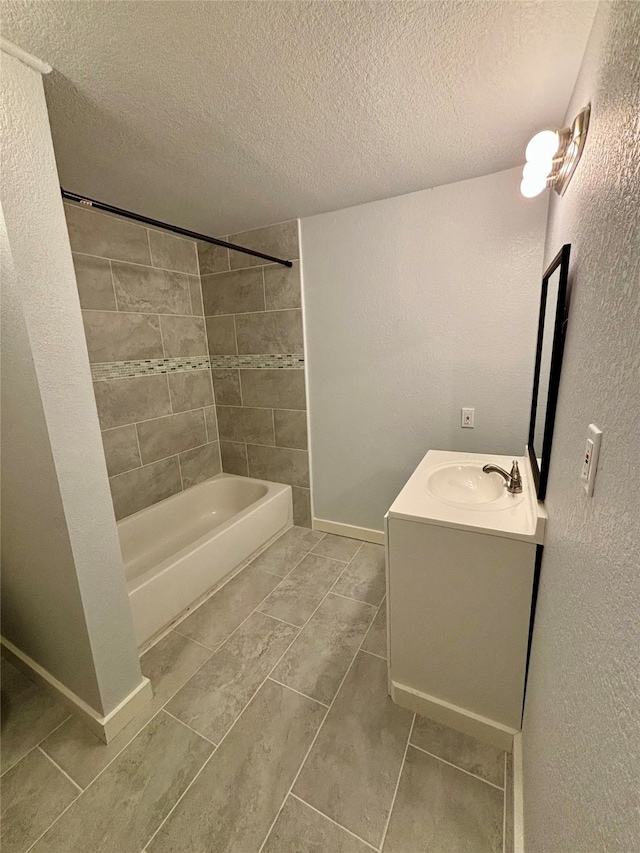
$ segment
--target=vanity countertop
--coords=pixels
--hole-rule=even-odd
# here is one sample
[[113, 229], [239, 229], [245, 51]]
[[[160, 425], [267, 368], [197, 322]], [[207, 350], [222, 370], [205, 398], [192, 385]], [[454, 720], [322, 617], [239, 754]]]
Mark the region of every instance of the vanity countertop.
[[[543, 504], [537, 500], [534, 482], [528, 457], [516, 457], [519, 466], [523, 484], [523, 492], [517, 495], [508, 494], [505, 486], [498, 490], [499, 497], [479, 503], [469, 503], [437, 497], [433, 492], [433, 475], [446, 469], [453, 471], [460, 480], [460, 470], [481, 472], [483, 466], [490, 463], [509, 471], [515, 457], [509, 456], [431, 450], [426, 454], [393, 503], [387, 515], [389, 519], [395, 518], [482, 533], [539, 544], [543, 543], [547, 514]], [[502, 482], [500, 474], [489, 475]]]

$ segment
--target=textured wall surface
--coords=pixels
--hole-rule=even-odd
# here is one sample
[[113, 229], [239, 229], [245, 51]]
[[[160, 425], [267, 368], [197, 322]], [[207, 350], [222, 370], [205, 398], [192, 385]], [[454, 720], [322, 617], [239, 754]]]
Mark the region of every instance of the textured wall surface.
[[41, 77], [19, 61], [2, 54], [2, 202], [12, 267], [3, 265], [3, 278], [7, 288], [7, 303], [3, 305], [3, 327], [2, 524], [2, 630], [6, 637], [100, 713], [108, 713], [139, 684], [141, 678], [121, 557], [112, 510], [75, 283]]
[[[519, 168], [426, 191], [301, 220], [302, 254], [308, 358], [311, 453], [314, 511], [315, 517], [382, 530], [384, 513], [428, 449], [523, 454], [527, 439], [547, 204], [546, 196], [527, 201], [519, 195]], [[460, 408], [476, 407], [476, 429], [460, 429]]]
[[55, 144], [63, 184], [74, 191], [209, 234], [231, 233], [504, 170], [520, 163], [525, 142], [539, 127], [560, 122], [574, 83], [596, 3], [491, 0], [452, 2], [84, 2], [3, 2], [3, 35], [53, 64], [55, 72], [46, 83]]
[[[598, 851], [629, 853], [640, 849], [639, 789], [640, 717], [640, 492], [638, 488], [640, 386], [640, 6], [636, 2], [600, 5], [567, 118], [591, 101], [591, 125], [583, 157], [564, 197], [553, 197], [546, 249], [548, 260], [565, 241], [572, 244], [570, 277], [573, 289], [546, 501], [549, 517], [535, 625], [523, 731], [526, 853], [592, 853]], [[592, 421], [604, 431], [594, 495], [588, 499], [578, 478], [587, 428]]]

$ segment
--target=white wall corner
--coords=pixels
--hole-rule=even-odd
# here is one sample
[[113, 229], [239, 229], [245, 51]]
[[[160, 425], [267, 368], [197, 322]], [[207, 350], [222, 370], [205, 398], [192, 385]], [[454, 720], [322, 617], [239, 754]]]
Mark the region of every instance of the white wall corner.
[[524, 834], [523, 778], [523, 764], [522, 731], [514, 735], [513, 742], [513, 798], [514, 844], [513, 853], [524, 853], [525, 849]]

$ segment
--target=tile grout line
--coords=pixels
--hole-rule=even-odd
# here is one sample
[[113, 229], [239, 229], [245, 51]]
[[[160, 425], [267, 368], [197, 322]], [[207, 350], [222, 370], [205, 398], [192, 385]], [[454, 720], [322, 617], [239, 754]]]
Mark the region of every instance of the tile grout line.
[[186, 788], [154, 832], [152, 834], [142, 848], [143, 853], [147, 850], [148, 847], [162, 828], [187, 793], [213, 757], [217, 752], [224, 739], [224, 736], [218, 747], [212, 751], [211, 755], [207, 757], [203, 764]]
[[[138, 423], [134, 422], [133, 424], [137, 447], [139, 456], [140, 464], [135, 467], [140, 468], [144, 467], [144, 464], [142, 460], [142, 456], [140, 443], [138, 431]], [[118, 473], [128, 473], [129, 470], [137, 470], [134, 468]], [[119, 475], [111, 475], [115, 477]]]
[[387, 658], [382, 657], [382, 656], [375, 653], [369, 651], [363, 648], [362, 647], [359, 651], [363, 653], [379, 659], [385, 661], [385, 663], [387, 662]]
[[329, 709], [329, 705], [294, 688], [281, 682], [269, 675], [266, 680], [271, 681], [276, 684], [288, 690], [297, 694], [302, 697], [311, 701], [323, 707], [328, 710]]
[[53, 729], [49, 732], [36, 744], [26, 752], [16, 761], [8, 767], [5, 768], [0, 774], [0, 779], [3, 777], [13, 769], [18, 766], [18, 764], [32, 752], [37, 749], [41, 748], [41, 744], [66, 723], [73, 715], [70, 714]]
[[[236, 577], [240, 575], [248, 566], [252, 565], [253, 561], [263, 554], [270, 547], [289, 531], [288, 530], [293, 528], [288, 528], [288, 529], [281, 534], [262, 550], [259, 550], [259, 552], [253, 556], [250, 562], [240, 566], [233, 570], [228, 577], [223, 583], [216, 587], [207, 594], [205, 596], [199, 604], [192, 610], [188, 610], [173, 624], [171, 626], [167, 631], [167, 633], [172, 630], [181, 636], [194, 642], [211, 652], [212, 654], [216, 652], [225, 641], [226, 643], [226, 638], [222, 643], [217, 645], [215, 649], [211, 649], [210, 647], [206, 646], [202, 643], [184, 634], [180, 633], [177, 629], [188, 617], [194, 613], [204, 604], [212, 598], [215, 594], [226, 586], [232, 580]], [[287, 576], [274, 575], [261, 569], [255, 567], [258, 571], [280, 578], [280, 582]], [[159, 640], [167, 634], [161, 636], [151, 645], [145, 651], [145, 653], [151, 648], [158, 642], [161, 641]], [[264, 598], [257, 606], [256, 609], [264, 602]], [[296, 568], [299, 563], [304, 557], [300, 558], [302, 559], [292, 568]], [[304, 556], [308, 556], [306, 552]], [[265, 598], [269, 596], [270, 592]], [[291, 525], [294, 527], [295, 525]]]
[[164, 705], [160, 710], [160, 711], [168, 716], [175, 721], [189, 730], [193, 733], [207, 742], [214, 747], [214, 751], [217, 747], [217, 744], [209, 738], [197, 731], [182, 720], [181, 720], [169, 711], [167, 709]]
[[290, 797], [299, 801], [322, 817], [361, 842], [371, 849], [379, 853], [378, 848], [377, 848], [359, 836], [351, 830], [343, 826], [334, 819], [324, 813], [298, 795], [291, 793]]
[[[386, 606], [386, 588], [382, 600], [376, 609], [376, 614], [369, 627], [367, 631], [363, 640], [363, 646], [366, 641], [369, 634], [370, 633], [383, 605]], [[361, 650], [373, 655], [377, 657], [383, 657], [379, 655], [375, 655], [375, 653], [369, 652], [365, 649], [361, 647]], [[387, 649], [387, 657], [381, 658], [388, 662], [388, 647]], [[386, 644], [386, 638], [385, 641]]]
[[[291, 642], [283, 652], [274, 665], [270, 670], [267, 675], [254, 692], [242, 709], [232, 724], [226, 732], [220, 741], [217, 748], [213, 754], [207, 759], [201, 768], [196, 775], [189, 784], [183, 793], [165, 817], [161, 823], [149, 839], [144, 846], [143, 850], [147, 850], [148, 846], [153, 840], [173, 813], [188, 791], [195, 782], [198, 777], [203, 771], [206, 766], [213, 756], [215, 754], [216, 754], [230, 733], [237, 725], [239, 721], [242, 717], [252, 702], [255, 697], [262, 688], [271, 675], [292, 646], [300, 635], [304, 628], [308, 623], [329, 593], [327, 592], [307, 620], [302, 628], [298, 632]], [[263, 603], [266, 598], [271, 593], [268, 593], [258, 604], [244, 620], [240, 624], [232, 633], [219, 647], [220, 649], [250, 617], [253, 613], [257, 612], [258, 607]], [[320, 725], [313, 740], [309, 750], [314, 743], [330, 709], [330, 705], [321, 724]], [[273, 823], [267, 833], [264, 840], [262, 845], [261, 845], [259, 853], [264, 845], [273, 825]], [[294, 784], [303, 766], [307, 756], [306, 756], [302, 763], [294, 780]], [[291, 570], [291, 571], [306, 557], [310, 550], [310, 548], [299, 561], [295, 565]], [[276, 820], [287, 798], [285, 797], [276, 817]], [[345, 677], [351, 667], [351, 664], [345, 674]], [[339, 688], [335, 695], [337, 696], [340, 688]], [[316, 701], [315, 699], [310, 701]], [[278, 584], [274, 589], [277, 588]], [[285, 685], [282, 686], [286, 687]]]
[[[346, 679], [353, 666], [364, 640], [364, 635], [360, 644], [356, 650], [344, 674], [328, 707], [325, 715], [310, 745], [287, 793], [257, 853], [261, 853], [285, 804], [288, 797], [292, 792], [297, 780], [303, 769], [314, 745], [320, 734], [335, 702]], [[331, 590], [340, 579], [348, 567], [350, 563], [356, 556], [359, 552], [362, 546], [360, 546], [356, 551], [335, 582], [322, 599], [301, 630], [299, 636], [321, 605], [327, 598], [331, 594]], [[272, 672], [273, 672], [280, 662], [279, 660]]]
[[[171, 815], [175, 810], [188, 791], [195, 782], [198, 777], [203, 771], [207, 764], [220, 748], [230, 733], [236, 726], [257, 694], [262, 688], [272, 673], [287, 653], [300, 634], [301, 628], [291, 642], [283, 652], [280, 657], [264, 679], [257, 688], [242, 709], [231, 725], [225, 733], [221, 739], [215, 752], [210, 756], [207, 759], [196, 775], [194, 777], [178, 800], [176, 802], [172, 808], [168, 813], [155, 831], [149, 839], [144, 846], [143, 851], [147, 849], [149, 845], [160, 831], [164, 825], [169, 819]], [[250, 617], [252, 615], [256, 612], [258, 607], [263, 603], [264, 599], [263, 599], [240, 624], [219, 647], [220, 649]], [[314, 614], [310, 615], [309, 619], [311, 619]], [[268, 597], [269, 592], [265, 598]], [[304, 557], [300, 558], [304, 560]]]
[[[116, 312], [120, 313], [120, 310], [117, 295], [113, 270], [112, 263], [111, 259], [108, 259], [110, 274], [112, 290], [113, 290], [114, 300], [116, 308]], [[85, 310], [92, 310], [90, 309], [82, 309]]]
[[[271, 573], [265, 572], [265, 574], [269, 574], [271, 576], [280, 578], [278, 584], [264, 596], [256, 606], [229, 635], [229, 636], [217, 646], [215, 650], [211, 650], [212, 652], [216, 652], [226, 644], [245, 623], [254, 613], [260, 613], [263, 615], [268, 616], [269, 614], [261, 613], [258, 608], [262, 605], [272, 592], [276, 590], [285, 579], [288, 575], [283, 577], [283, 576], [274, 575]], [[185, 621], [187, 617], [196, 612], [205, 602], [210, 600], [215, 594], [226, 586], [229, 581], [238, 576], [247, 568], [252, 564], [250, 563], [240, 569], [231, 579], [217, 589], [195, 609], [189, 613], [185, 615]], [[293, 567], [288, 574], [291, 574], [308, 554], [308, 551]], [[299, 632], [303, 629], [298, 626], [290, 625], [293, 627], [297, 628]], [[180, 634], [188, 639], [192, 639], [186, 635]], [[264, 571], [256, 567], [253, 567], [258, 571]], [[173, 630], [176, 630], [176, 633], [180, 633], [174, 626]], [[204, 644], [200, 643], [202, 645], [207, 648]], [[285, 620], [277, 620], [283, 622]], [[289, 622], [284, 624], [290, 624]], [[275, 617], [269, 617], [272, 618], [277, 618]], [[176, 623], [179, 625], [180, 623]]]
[[192, 273], [181, 270], [153, 266], [153, 264], [145, 264], [138, 262], [116, 258], [111, 258], [86, 252], [82, 252], [72, 249], [72, 255], [77, 255], [85, 257], [90, 257], [117, 263], [122, 264], [145, 268], [154, 271], [159, 271], [176, 274], [183, 276], [196, 276], [196, 273]]
[[[183, 683], [179, 684], [173, 692], [169, 695], [164, 703], [140, 729], [140, 730], [135, 733], [130, 740], [127, 741], [122, 747], [105, 766], [88, 784], [82, 791], [63, 811], [56, 818], [44, 831], [33, 843], [24, 853], [29, 853], [32, 849], [40, 840], [54, 825], [64, 814], [97, 780], [116, 760], [133, 741], [139, 735], [148, 727], [165, 708], [166, 704], [170, 702], [176, 694], [187, 682], [198, 670], [202, 668], [207, 661], [212, 657], [212, 652], [194, 671]], [[72, 719], [73, 715], [70, 715], [66, 720], [57, 727], [54, 731], [61, 727], [66, 722], [70, 719]], [[46, 757], [53, 761], [51, 758], [39, 744], [39, 747], [46, 756]], [[207, 758], [207, 762], [215, 753], [215, 748], [211, 755]], [[163, 636], [159, 638], [157, 642], [158, 642], [166, 636], [167, 636], [169, 632]], [[205, 740], [209, 739], [197, 732], [195, 733], [204, 738]], [[202, 646], [204, 648], [211, 653], [211, 650], [206, 647]], [[191, 641], [198, 645], [202, 645], [195, 641]], [[154, 646], [150, 646], [146, 651], [148, 651]], [[164, 711], [170, 716], [174, 716], [168, 713], [168, 711]], [[46, 738], [45, 737], [41, 743], [43, 743]], [[191, 638], [183, 638], [189, 640]], [[178, 721], [185, 725], [182, 721]], [[214, 742], [208, 741], [212, 744]], [[53, 732], [49, 733], [53, 735]]]
[[[51, 764], [58, 770], [72, 783], [79, 793], [78, 796], [85, 790], [77, 783], [72, 778], [58, 763], [39, 746], [35, 748], [40, 751]], [[74, 800], [78, 798], [75, 796]]]
[[[115, 426], [101, 429], [101, 432], [104, 432], [120, 428], [121, 427], [156, 421], [168, 417], [172, 417], [176, 414], [183, 414], [199, 410], [203, 407], [195, 407], [197, 408], [185, 410], [184, 412], [175, 413], [171, 412], [164, 415], [157, 416], [136, 421], [119, 424]], [[147, 374], [150, 375], [155, 375], [168, 377], [168, 374]], [[95, 380], [98, 381], [115, 381], [113, 380]], [[125, 377], [128, 378], [139, 378], [137, 377]], [[145, 463], [149, 465], [154, 463]]]
[[[372, 604], [371, 602], [366, 602], [361, 599], [357, 599], [332, 590], [332, 594], [338, 597], [346, 599], [351, 601], [355, 601], [362, 604], [366, 604], [373, 608], [377, 611], [379, 609], [379, 605]], [[369, 629], [368, 627], [367, 633]]]
[[394, 808], [406, 760], [406, 758], [412, 735], [415, 723], [416, 715], [414, 712], [412, 719], [402, 760], [388, 815], [384, 828], [379, 847], [378, 849], [382, 851], [385, 843]]
[[[196, 673], [198, 671], [210, 660], [213, 655], [220, 647], [226, 643], [229, 638], [217, 647], [215, 651], [210, 649], [197, 641], [183, 635], [176, 631], [177, 634], [182, 637], [201, 646], [211, 653], [189, 677], [186, 681], [177, 686], [175, 690], [169, 695], [164, 703], [153, 715], [140, 729], [139, 731], [135, 733], [130, 740], [125, 743], [122, 747], [105, 766], [89, 783], [84, 789], [55, 819], [35, 840], [24, 853], [29, 853], [41, 839], [63, 816], [74, 804], [102, 775], [116, 760], [141, 732], [150, 725], [161, 712], [161, 711], [165, 710], [165, 707], [169, 702]], [[216, 753], [219, 747], [224, 741], [228, 735], [235, 726], [246, 710], [255, 696], [262, 687], [271, 674], [275, 669], [282, 659], [287, 653], [297, 638], [300, 634], [302, 629], [300, 629], [289, 645], [285, 650], [282, 655], [278, 660], [267, 676], [254, 693], [249, 700], [233, 723], [229, 728], [221, 740], [219, 745], [216, 747], [214, 749], [210, 756], [206, 759], [202, 766], [191, 781], [183, 793], [178, 799], [171, 809], [160, 824], [156, 830], [145, 844], [143, 849], [143, 853], [156, 835], [169, 818], [189, 789], [203, 771], [206, 766], [211, 759]], [[217, 592], [225, 586], [226, 586], [228, 582], [239, 575], [247, 566], [243, 566], [240, 570], [230, 577], [228, 581], [224, 584], [212, 592], [210, 596], [205, 599], [201, 603], [198, 607], [199, 607], [207, 601], [211, 599], [215, 594]], [[44, 738], [42, 739], [41, 744], [48, 737], [55, 731], [63, 725], [70, 719], [72, 715], [70, 715], [63, 721]], [[332, 705], [348, 672], [351, 668], [353, 661], [352, 661], [332, 701]], [[325, 715], [316, 735], [313, 742], [314, 742], [319, 732], [323, 725], [327, 715]], [[252, 612], [249, 616], [256, 612], [258, 607], [263, 603], [264, 599], [263, 599]], [[309, 552], [310, 548], [301, 559], [294, 567], [294, 569]], [[49, 755], [42, 748], [42, 752], [51, 760]], [[318, 606], [322, 603], [329, 593], [327, 592]], [[199, 735], [208, 741], [209, 739], [203, 736], [197, 732], [195, 733]], [[298, 775], [304, 764], [304, 761], [303, 761], [297, 775]], [[167, 636], [173, 628], [172, 628], [163, 636]], [[185, 614], [183, 621], [188, 617], [186, 616], [192, 614]], [[316, 611], [314, 610], [314, 611], [309, 618], [310, 620]], [[167, 711], [164, 711], [170, 716], [174, 716]], [[151, 646], [146, 650], [148, 651], [154, 646]], [[240, 624], [242, 625], [246, 620], [246, 619]], [[40, 744], [36, 746], [40, 749]], [[157, 641], [159, 642], [163, 637], [162, 637]], [[194, 612], [199, 608], [195, 608]], [[329, 710], [328, 708], [327, 713], [328, 715]], [[208, 742], [213, 743], [212, 740]], [[275, 539], [274, 542], [279, 540]], [[316, 699], [311, 701], [317, 701]], [[250, 563], [247, 565], [251, 565]], [[236, 632], [234, 631], [232, 634]], [[285, 799], [286, 802], [286, 796]]]
[[500, 786], [485, 779], [455, 764], [439, 756], [434, 754], [423, 748], [411, 743], [410, 746], [419, 751], [451, 767], [496, 789], [504, 792]]
[[[254, 316], [269, 313], [300, 312], [303, 310], [299, 307], [294, 308], [266, 308], [253, 311], [241, 311], [221, 313], [218, 312], [206, 315], [206, 317], [218, 317], [241, 316]], [[88, 309], [91, 310], [102, 310], [100, 309]]]
[[[149, 310], [128, 310], [125, 308], [110, 309], [104, 308], [81, 308], [82, 312], [93, 313], [103, 313], [127, 315], [127, 316], [135, 314], [153, 317], [169, 317], [194, 318], [203, 319], [201, 315], [178, 313], [169, 311]], [[96, 363], [112, 363], [110, 362], [93, 362]], [[225, 315], [212, 315], [215, 316], [227, 316]]]
[[[211, 653], [193, 673], [187, 678], [185, 682], [176, 687], [176, 690], [172, 692], [170, 696], [168, 696], [165, 702], [141, 728], [132, 738], [128, 741], [123, 746], [113, 757], [105, 766], [78, 795], [56, 818], [35, 840], [31, 846], [24, 853], [29, 853], [33, 848], [40, 840], [62, 817], [85, 792], [89, 789], [116, 760], [141, 732], [151, 724], [159, 714], [163, 711], [169, 716], [173, 717], [173, 715], [169, 712], [165, 710], [165, 707], [182, 687], [196, 674], [213, 655], [221, 646], [225, 644], [230, 637], [235, 633], [235, 631], [221, 644], [217, 647], [215, 651], [205, 646], [197, 641], [183, 635], [176, 631], [177, 634], [182, 637], [201, 646]], [[149, 844], [157, 834], [168, 819], [184, 796], [211, 759], [232, 729], [234, 728], [240, 718], [246, 710], [249, 705], [257, 693], [261, 688], [269, 677], [271, 673], [279, 663], [280, 661], [288, 651], [291, 646], [295, 641], [299, 635], [299, 634], [302, 629], [300, 629], [289, 645], [285, 650], [275, 665], [264, 680], [259, 686], [242, 710], [234, 722], [229, 728], [222, 739], [221, 738], [220, 744], [216, 747], [214, 743], [207, 738], [194, 730], [193, 731], [205, 740], [215, 746], [214, 750], [211, 754], [205, 761], [200, 769], [189, 784], [181, 796], [176, 802], [172, 808], [168, 813], [156, 830], [146, 843], [143, 849], [146, 850]], [[63, 721], [51, 732], [44, 738], [42, 739], [41, 743], [48, 737], [56, 730], [66, 723], [71, 717], [71, 715]], [[211, 599], [214, 594], [227, 585], [225, 583], [217, 589], [206, 599], [200, 604], [202, 604]], [[244, 566], [243, 568], [231, 577], [227, 583], [235, 577], [239, 575], [247, 566]], [[263, 603], [264, 599], [263, 599], [252, 612], [247, 618], [257, 611], [257, 607], [258, 607]], [[50, 756], [42, 749], [42, 751], [46, 756], [50, 760], [52, 760]], [[179, 720], [177, 721], [180, 722], [188, 728], [191, 728]], [[307, 555], [308, 551], [304, 555], [299, 562]], [[41, 746], [38, 744], [35, 748], [39, 748]], [[185, 614], [185, 617], [192, 614]], [[240, 624], [243, 625], [246, 619]], [[326, 598], [327, 593], [322, 599]], [[309, 618], [314, 615], [312, 613]], [[195, 608], [194, 613], [198, 608]], [[78, 784], [74, 782], [75, 786]], [[153, 646], [149, 647], [153, 649]], [[311, 701], [317, 701], [316, 699]], [[241, 627], [239, 624], [238, 628]], [[298, 564], [296, 562], [296, 567]], [[173, 628], [169, 630], [174, 630]], [[167, 632], [166, 637], [169, 632]], [[277, 539], [274, 541], [278, 541]], [[201, 605], [197, 605], [200, 607]], [[322, 727], [322, 723], [320, 727]]]
[[[299, 626], [268, 613], [258, 610], [257, 613], [264, 616], [294, 628], [299, 631], [301, 630]], [[277, 588], [276, 586], [272, 592]], [[271, 595], [271, 593], [268, 594]]]

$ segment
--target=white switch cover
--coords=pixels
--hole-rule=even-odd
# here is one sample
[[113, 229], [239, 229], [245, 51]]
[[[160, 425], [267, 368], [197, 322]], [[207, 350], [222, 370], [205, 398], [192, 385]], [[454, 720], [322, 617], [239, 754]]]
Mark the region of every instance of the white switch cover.
[[474, 428], [475, 408], [461, 408], [461, 428]]
[[586, 492], [589, 497], [593, 495], [602, 435], [602, 431], [594, 424], [590, 424], [588, 428], [588, 435], [583, 456], [581, 478]]

